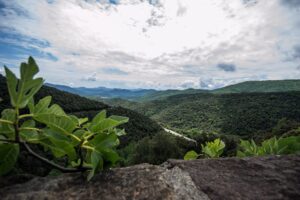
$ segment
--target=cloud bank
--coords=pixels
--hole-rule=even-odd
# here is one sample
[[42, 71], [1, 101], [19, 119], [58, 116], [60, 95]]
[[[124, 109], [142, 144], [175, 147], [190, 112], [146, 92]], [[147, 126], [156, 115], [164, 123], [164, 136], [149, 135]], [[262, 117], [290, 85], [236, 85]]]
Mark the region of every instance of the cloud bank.
[[41, 68], [41, 72], [48, 82], [80, 86], [94, 87], [98, 86], [132, 88], [154, 88], [158, 89], [177, 88], [214, 88], [246, 80], [279, 79], [289, 79], [300, 78], [299, 70], [300, 18], [299, 0], [274, 0], [270, 1], [256, 0], [124, 0], [66, 0], [62, 1], [54, 0], [25, 0], [0, 0], [0, 64], [14, 68], [29, 55], [34, 55]]

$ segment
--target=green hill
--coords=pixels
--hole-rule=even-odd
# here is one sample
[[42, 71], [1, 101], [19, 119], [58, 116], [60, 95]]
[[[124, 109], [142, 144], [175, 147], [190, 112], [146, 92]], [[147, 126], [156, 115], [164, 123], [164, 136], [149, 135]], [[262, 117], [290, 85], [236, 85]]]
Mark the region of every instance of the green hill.
[[[112, 107], [100, 102], [92, 100], [82, 97], [78, 95], [67, 93], [48, 86], [43, 86], [43, 87], [36, 96], [37, 100], [49, 95], [53, 97], [53, 102], [60, 105], [67, 113], [74, 114], [82, 117], [87, 116], [91, 118], [101, 110], [106, 109], [109, 115], [113, 114], [117, 115], [126, 116], [130, 119], [128, 123], [124, 125], [125, 130], [127, 131], [127, 135], [121, 138], [121, 146], [125, 146], [132, 141], [137, 141], [147, 136], [154, 135], [162, 131], [161, 127], [154, 121], [134, 111], [125, 108], [119, 107]], [[0, 97], [3, 101], [0, 101], [0, 112], [4, 109], [11, 106], [10, 105], [9, 97], [6, 85], [6, 81], [4, 77], [0, 74]]]
[[79, 95], [107, 103], [111, 105], [121, 105], [127, 107], [132, 105], [126, 105], [131, 103], [132, 101], [137, 102], [144, 102], [156, 100], [162, 100], [174, 95], [194, 94], [207, 93], [219, 94], [234, 93], [242, 93], [265, 92], [279, 92], [296, 91], [300, 91], [300, 80], [274, 80], [270, 81], [249, 81], [236, 84], [213, 90], [192, 89], [178, 90], [160, 90], [162, 91], [147, 89], [132, 90], [120, 89], [116, 88], [112, 89], [102, 87], [94, 88], [86, 88], [82, 87], [78, 88], [73, 88], [68, 86], [51, 84], [45, 84], [47, 85], [63, 91]]
[[171, 96], [165, 99], [136, 104], [131, 108], [157, 121], [165, 126], [177, 131], [189, 134], [193, 132], [199, 133], [204, 132], [238, 135], [244, 137], [256, 137], [257, 134], [268, 134], [278, 122], [283, 118], [297, 122], [300, 122], [300, 92], [280, 92], [276, 93], [251, 93], [229, 94], [211, 94], [205, 93], [199, 94], [179, 95]]
[[300, 91], [300, 80], [269, 80], [267, 81], [249, 81], [236, 84], [228, 86], [218, 89], [212, 91], [212, 93], [220, 94], [229, 93], [243, 93], [264, 92], [279, 92], [296, 91]]
[[300, 80], [270, 80], [266, 81], [249, 81], [236, 84], [217, 89], [213, 90], [192, 89], [180, 90], [174, 90], [154, 91], [146, 94], [136, 99], [136, 100], [141, 102], [166, 99], [168, 97], [176, 95], [181, 95], [209, 93], [217, 94], [238, 93], [255, 93], [262, 92], [260, 93], [275, 92], [300, 91]]
[[142, 102], [148, 101], [159, 100], [164, 99], [170, 96], [182, 94], [195, 94], [208, 92], [208, 90], [194, 89], [188, 89], [184, 90], [170, 90], [154, 91], [150, 93], [145, 94], [145, 95], [138, 98], [135, 100]]

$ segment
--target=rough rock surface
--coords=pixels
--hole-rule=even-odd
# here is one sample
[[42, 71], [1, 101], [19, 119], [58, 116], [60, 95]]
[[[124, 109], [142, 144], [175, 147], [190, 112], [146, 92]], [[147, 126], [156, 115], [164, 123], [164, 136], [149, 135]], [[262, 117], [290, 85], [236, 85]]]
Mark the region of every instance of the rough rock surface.
[[155, 166], [147, 164], [143, 164], [124, 168], [119, 168], [108, 171], [98, 175], [89, 182], [86, 182], [84, 177], [80, 174], [67, 174], [56, 177], [46, 177], [26, 178], [19, 181], [14, 178], [7, 179], [0, 179], [0, 199], [29, 199], [33, 200], [38, 199], [56, 200], [63, 199], [90, 199], [115, 200], [148, 199], [152, 200], [156, 199], [185, 200], [234, 199], [300, 199], [300, 156], [281, 156], [279, 157], [261, 157], [241, 159], [236, 158], [214, 159], [205, 159], [192, 161], [170, 160], [161, 166]]
[[238, 199], [251, 199], [255, 200], [262, 199], [266, 200], [285, 199], [300, 199], [300, 156], [279, 156], [275, 157], [257, 157], [240, 159], [236, 158], [212, 159], [201, 159], [190, 162], [185, 162], [174, 160], [168, 161], [167, 165], [170, 169], [175, 166], [180, 168], [189, 173], [197, 187], [211, 198], [220, 200], [227, 199], [237, 200]]

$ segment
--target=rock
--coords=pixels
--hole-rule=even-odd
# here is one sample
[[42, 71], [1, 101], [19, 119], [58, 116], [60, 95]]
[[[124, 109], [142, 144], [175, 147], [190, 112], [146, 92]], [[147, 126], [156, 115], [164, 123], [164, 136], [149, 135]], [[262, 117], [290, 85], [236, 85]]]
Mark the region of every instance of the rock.
[[189, 162], [185, 162], [177, 160], [169, 160], [164, 166], [171, 168], [175, 166], [188, 172], [198, 189], [207, 194], [211, 199], [218, 200], [229, 199], [227, 200], [248, 199], [255, 200], [262, 199], [266, 200], [285, 199], [300, 199], [300, 156], [276, 156], [272, 157], [256, 157], [240, 159], [236, 158], [210, 159], [201, 159]]
[[147, 164], [142, 164], [131, 167], [115, 169], [98, 175], [93, 178], [91, 182], [87, 182], [84, 177], [79, 174], [67, 174], [57, 177], [36, 178], [24, 184], [18, 184], [12, 187], [6, 187], [1, 189], [0, 192], [1, 199], [9, 199], [13, 200], [18, 199], [28, 199], [35, 200], [46, 199], [50, 200], [67, 199], [101, 199], [106, 200], [141, 199], [167, 199], [182, 200], [186, 199], [203, 200], [207, 200], [209, 199], [206, 194], [198, 190], [188, 173], [183, 171], [177, 167], [171, 169], [167, 169], [159, 166], [155, 166]]
[[36, 177], [24, 183], [16, 181], [16, 184], [9, 183], [7, 186], [0, 188], [0, 196], [2, 200], [29, 199], [35, 200], [38, 199], [56, 200], [63, 199], [84, 199], [121, 200], [134, 199], [138, 200], [145, 199], [189, 200], [230, 199], [300, 199], [300, 156], [281, 156], [279, 157], [257, 157], [241, 159], [235, 158], [209, 159], [204, 159], [192, 161], [170, 160], [162, 165], [158, 166], [144, 164], [123, 168], [118, 168], [98, 174], [88, 183], [81, 174], [66, 174], [56, 177]]

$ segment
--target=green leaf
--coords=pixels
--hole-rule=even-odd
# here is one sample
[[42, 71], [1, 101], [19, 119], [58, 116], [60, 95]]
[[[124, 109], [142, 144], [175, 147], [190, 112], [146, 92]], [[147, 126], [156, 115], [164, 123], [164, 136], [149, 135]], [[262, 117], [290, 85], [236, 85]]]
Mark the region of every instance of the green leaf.
[[208, 157], [213, 158], [217, 158], [221, 156], [225, 147], [225, 143], [221, 140], [218, 138], [216, 139], [212, 142], [206, 142], [206, 145], [201, 145], [202, 147], [202, 152]]
[[71, 135], [71, 134], [76, 127], [76, 124], [70, 117], [61, 115], [51, 114], [39, 114], [33, 117], [37, 121], [47, 125], [47, 126], [53, 130], [66, 135]]
[[246, 157], [245, 153], [241, 151], [237, 151], [237, 157], [241, 158]]
[[127, 117], [113, 115], [109, 117], [109, 118], [114, 120], [118, 122], [118, 125], [120, 125], [128, 122], [129, 120], [129, 118]]
[[87, 121], [88, 123], [88, 118], [87, 117], [85, 118], [79, 118], [79, 126], [81, 126], [81, 125], [86, 123]]
[[99, 169], [103, 169], [103, 159], [100, 153], [96, 151], [93, 151], [91, 154], [91, 163], [92, 169], [89, 174], [87, 178], [89, 181]]
[[241, 140], [240, 144], [239, 145], [239, 150], [240, 152], [238, 156], [246, 157], [247, 156], [257, 156], [262, 154], [262, 151], [260, 147], [258, 147], [254, 141], [254, 140], [249, 141], [245, 140]]
[[106, 117], [106, 110], [104, 110], [102, 111], [95, 116], [92, 121], [91, 124], [96, 124], [105, 119]]
[[123, 124], [123, 122], [115, 120], [110, 118], [106, 118], [95, 125], [93, 125], [89, 128], [94, 132], [101, 132], [114, 128], [119, 125], [122, 124]]
[[15, 110], [11, 109], [4, 109], [1, 114], [2, 118], [3, 119], [13, 122], [14, 122], [16, 118], [16, 114]]
[[188, 152], [187, 152], [184, 157], [184, 160], [193, 160], [197, 159], [199, 155], [194, 151], [193, 150]]
[[0, 144], [0, 176], [4, 175], [12, 170], [17, 160], [19, 153], [19, 145], [17, 144]]
[[30, 113], [35, 114], [43, 113], [47, 113], [49, 105], [50, 105], [52, 98], [51, 96], [49, 96], [42, 98], [34, 107], [34, 102], [30, 102], [29, 105]]
[[66, 115], [66, 114], [60, 106], [56, 104], [53, 104], [51, 107], [50, 105], [52, 97], [51, 96], [47, 96], [40, 100], [35, 106], [33, 102], [31, 102], [29, 103], [30, 113], [34, 115], [35, 116], [41, 114], [49, 114], [62, 115]]
[[13, 72], [6, 67], [5, 68], [8, 90], [10, 95], [11, 101], [12, 106], [15, 107], [19, 108], [23, 108], [28, 104], [31, 99], [38, 91], [42, 86], [44, 81], [42, 78], [38, 78], [34, 79], [34, 76], [38, 73], [39, 69], [34, 60], [32, 57], [29, 57], [28, 61], [28, 65], [27, 63], [21, 63], [20, 74], [20, 79], [19, 81]]
[[21, 64], [20, 72], [21, 76], [21, 80], [31, 80], [34, 76], [34, 75], [38, 73], [39, 71], [38, 67], [34, 59], [30, 56], [28, 59], [28, 64], [24, 63]]
[[89, 127], [90, 130], [94, 132], [100, 132], [108, 130], [116, 127], [120, 125], [128, 122], [128, 118], [126, 117], [117, 116], [113, 115], [108, 118], [106, 118], [106, 112], [105, 110], [101, 112], [94, 117]]
[[116, 130], [116, 135], [119, 136], [120, 136], [126, 135], [125, 129], [116, 129], [115, 132]]
[[88, 144], [89, 144], [95, 148], [98, 153], [100, 153], [105, 161], [109, 161], [113, 166], [119, 159], [119, 155], [113, 150], [119, 143], [119, 140], [116, 134], [115, 133], [107, 134], [103, 133], [95, 136]]
[[[11, 139], [12, 138], [14, 138], [14, 134], [15, 132], [14, 128], [12, 124], [4, 123], [5, 122], [0, 122], [0, 133], [5, 135], [7, 137]], [[8, 121], [12, 123], [14, 123], [16, 118], [16, 114], [15, 110], [11, 109], [6, 109], [1, 112], [2, 118], [0, 119]]]
[[[39, 137], [39, 135], [36, 130], [32, 129], [31, 131], [30, 129], [35, 127], [35, 121], [33, 120], [28, 120], [26, 121], [21, 125], [20, 136], [23, 140], [31, 143], [38, 143]], [[26, 128], [30, 130], [25, 130], [23, 129], [27, 129]]]
[[14, 73], [5, 66], [4, 65], [7, 82], [7, 85], [9, 93], [12, 106], [16, 106], [17, 102], [17, 97], [18, 99], [16, 89], [18, 84], [18, 80]]
[[57, 157], [61, 157], [67, 155], [68, 155], [69, 162], [75, 160], [77, 156], [76, 153], [75, 149], [72, 145], [71, 140], [67, 137], [63, 135], [55, 133], [55, 132], [48, 129], [44, 131], [44, 135], [47, 137], [52, 144], [53, 145], [49, 145], [49, 142], [48, 144], [52, 151], [55, 151], [55, 156]]
[[281, 154], [300, 154], [300, 136], [289, 136], [291, 137], [281, 138], [279, 139], [278, 144], [280, 148], [284, 148]]
[[97, 148], [112, 148], [118, 145], [119, 141], [118, 140], [118, 136], [117, 138], [116, 134], [108, 134], [102, 133], [97, 135], [90, 141], [88, 142]]
[[109, 161], [111, 164], [112, 167], [119, 159], [120, 161], [120, 158], [117, 152], [110, 148], [107, 148], [99, 146], [95, 149], [99, 152], [100, 152], [103, 157], [103, 158], [105, 161]]
[[[86, 131], [82, 129], [79, 129], [74, 132], [72, 134], [78, 138], [82, 140], [85, 135], [87, 132]], [[72, 139], [72, 145], [75, 146], [79, 144], [81, 142], [79, 141], [74, 139], [74, 138], [70, 138]]]

